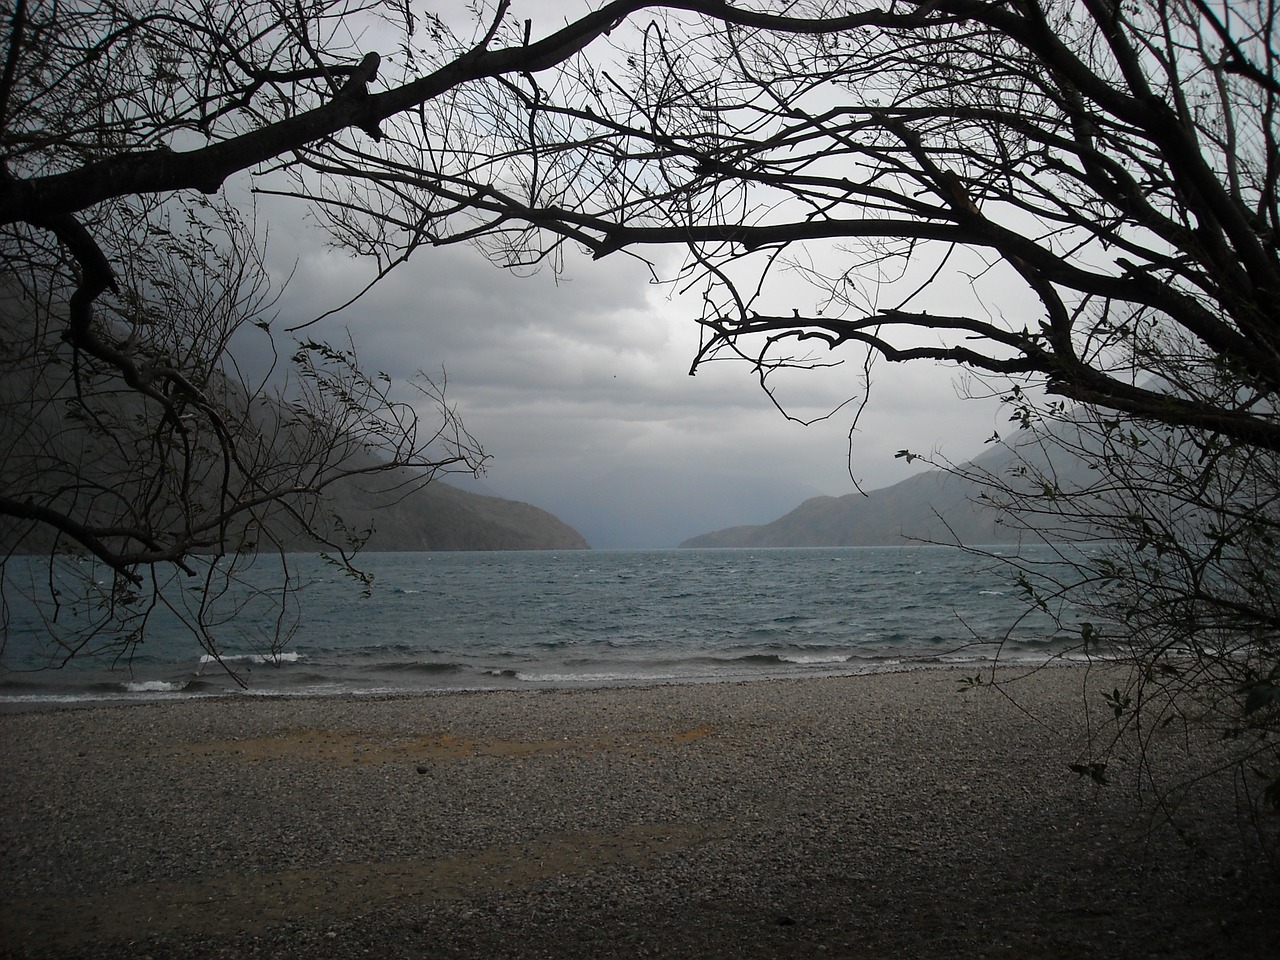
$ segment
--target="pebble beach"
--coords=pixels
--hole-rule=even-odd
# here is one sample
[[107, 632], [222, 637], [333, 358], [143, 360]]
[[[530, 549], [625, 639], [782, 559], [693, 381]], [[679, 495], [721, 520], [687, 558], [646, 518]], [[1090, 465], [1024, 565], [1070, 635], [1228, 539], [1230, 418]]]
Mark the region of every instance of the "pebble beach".
[[[1098, 691], [1112, 689], [1108, 670], [1078, 666], [989, 674], [976, 686], [956, 671], [930, 670], [837, 678], [538, 692], [327, 698], [235, 697], [12, 713], [0, 716], [1, 956], [139, 958], [850, 957], [1280, 957], [1280, 886], [1253, 850], [1230, 776], [1167, 794], [1144, 780], [1138, 763], [1113, 759], [1105, 786], [1071, 772], [1107, 731]], [[1182, 738], [1152, 758], [1163, 783], [1185, 781], [1213, 762], [1201, 744]]]

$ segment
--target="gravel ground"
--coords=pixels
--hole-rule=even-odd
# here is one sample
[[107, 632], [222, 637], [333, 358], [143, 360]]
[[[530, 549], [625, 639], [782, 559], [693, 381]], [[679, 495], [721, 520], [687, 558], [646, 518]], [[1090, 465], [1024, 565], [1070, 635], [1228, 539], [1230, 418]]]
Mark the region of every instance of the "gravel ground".
[[[1268, 957], [1280, 956], [1280, 885], [1251, 859], [1229, 778], [1174, 795], [1179, 833], [1150, 816], [1154, 793], [1136, 794], [1136, 764], [1103, 788], [1067, 770], [1088, 754], [1082, 730], [1087, 683], [1108, 690], [1110, 677], [1059, 667], [1018, 679], [1006, 689], [965, 689], [955, 672], [931, 671], [835, 679], [521, 694], [493, 693], [395, 698], [206, 700], [1, 715], [0, 957], [250, 957], [667, 957]], [[1194, 774], [1204, 758], [1186, 741], [1153, 759], [1169, 774]]]

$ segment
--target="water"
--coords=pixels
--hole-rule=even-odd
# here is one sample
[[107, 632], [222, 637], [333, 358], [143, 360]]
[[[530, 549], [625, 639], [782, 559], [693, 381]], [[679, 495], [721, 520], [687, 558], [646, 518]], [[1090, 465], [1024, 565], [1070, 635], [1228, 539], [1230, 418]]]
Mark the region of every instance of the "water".
[[848, 674], [916, 667], [1046, 659], [1067, 652], [1078, 637], [1059, 634], [1046, 616], [1031, 616], [1004, 566], [945, 547], [376, 554], [361, 556], [359, 566], [375, 576], [370, 596], [314, 557], [292, 558], [300, 574], [302, 622], [284, 647], [271, 655], [265, 618], [244, 612], [219, 628], [225, 667], [205, 655], [191, 635], [162, 620], [127, 662], [87, 656], [59, 670], [32, 669], [47, 660], [42, 630], [13, 611], [0, 665], [0, 705], [93, 700], [164, 699], [225, 694], [270, 695], [381, 694], [396, 692], [552, 688], [670, 682], [687, 683]]

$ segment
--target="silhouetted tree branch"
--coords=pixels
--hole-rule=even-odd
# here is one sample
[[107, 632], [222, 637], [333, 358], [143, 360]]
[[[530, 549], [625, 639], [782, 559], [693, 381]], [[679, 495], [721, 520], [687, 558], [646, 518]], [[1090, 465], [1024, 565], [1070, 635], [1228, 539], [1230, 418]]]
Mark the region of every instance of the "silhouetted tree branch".
[[[1101, 500], [1082, 495], [1074, 517], [1114, 550], [1105, 571], [1082, 565], [1081, 592], [1100, 578], [1139, 599], [1164, 571], [1142, 566], [1151, 543], [1177, 544], [1195, 575], [1150, 613], [1142, 603], [1120, 604], [1142, 675], [1194, 649], [1204, 603], [1225, 614], [1212, 633], [1246, 636], [1248, 656], [1217, 659], [1205, 682], [1271, 765], [1270, 801], [1280, 807], [1274, 748], [1280, 669], [1274, 620], [1275, 455], [1280, 452], [1280, 149], [1275, 12], [1268, 3], [929, 0], [855, 4], [620, 0], [546, 32], [514, 18], [504, 1], [481, 15], [470, 38], [398, 4], [334, 0], [287, 12], [276, 5], [101, 2], [69, 12], [26, 0], [10, 16], [0, 94], [4, 115], [0, 224], [12, 261], [58, 282], [29, 285], [61, 320], [76, 362], [102, 366], [160, 407], [167, 444], [195, 443], [178, 427], [195, 404], [177, 378], [148, 381], [144, 366], [79, 311], [112, 295], [99, 255], [117, 272], [125, 259], [107, 239], [113, 216], [140, 199], [188, 203], [243, 172], [261, 192], [308, 201], [337, 243], [370, 260], [378, 277], [432, 245], [472, 242], [504, 266], [561, 268], [566, 248], [652, 259], [655, 246], [685, 253], [669, 282], [693, 295], [704, 336], [693, 367], [723, 358], [746, 359], [767, 386], [774, 372], [827, 364], [826, 350], [853, 351], [868, 384], [879, 362], [944, 361], [995, 378], [1022, 428], [1094, 419]], [[1161, 540], [1144, 505], [1187, 503]], [[1011, 484], [1010, 508], [1036, 510], [1035, 493]], [[235, 462], [222, 454], [219, 488], [230, 491]], [[1156, 457], [1139, 441], [1154, 430], [1167, 440]], [[1253, 595], [1233, 591], [1240, 575], [1262, 584]], [[202, 439], [236, 436], [209, 420]]]

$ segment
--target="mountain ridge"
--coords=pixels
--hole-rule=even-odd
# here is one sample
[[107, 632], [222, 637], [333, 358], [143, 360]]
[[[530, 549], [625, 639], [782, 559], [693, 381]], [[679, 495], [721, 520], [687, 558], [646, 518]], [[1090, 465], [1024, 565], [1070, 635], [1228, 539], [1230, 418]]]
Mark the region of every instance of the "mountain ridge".
[[[1000, 477], [1016, 464], [1040, 460], [1043, 453], [1035, 443], [1016, 444], [1003, 442], [954, 470], [938, 468], [913, 475], [893, 485], [868, 492], [810, 498], [786, 514], [766, 524], [734, 526], [701, 534], [681, 542], [680, 548], [890, 546], [913, 542], [1000, 544], [1016, 542], [1026, 532], [1020, 527], [1003, 524], [1001, 511], [981, 501], [985, 485], [965, 473], [981, 473]], [[1064, 467], [1054, 462], [1063, 481], [1083, 488], [1088, 464], [1078, 459]]]
[[328, 498], [350, 526], [371, 526], [373, 531], [364, 546], [364, 550], [393, 552], [438, 551], [590, 549], [589, 544], [579, 532], [554, 514], [525, 502], [464, 491], [438, 479], [393, 502], [361, 501], [345, 490]]

